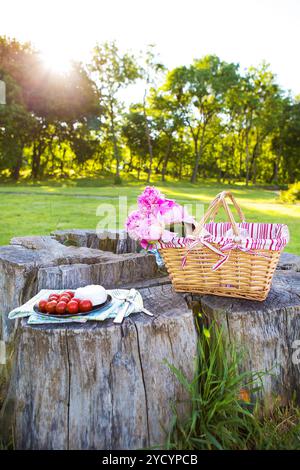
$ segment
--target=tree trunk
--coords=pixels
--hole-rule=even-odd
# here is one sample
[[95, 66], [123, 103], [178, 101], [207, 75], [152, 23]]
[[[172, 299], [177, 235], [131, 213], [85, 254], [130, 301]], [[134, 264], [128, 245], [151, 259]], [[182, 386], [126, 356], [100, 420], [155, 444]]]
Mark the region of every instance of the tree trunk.
[[33, 148], [32, 156], [31, 175], [32, 179], [35, 180], [38, 178], [39, 168], [40, 164], [37, 152], [37, 147], [36, 143], [34, 143]]
[[23, 155], [20, 153], [19, 155], [21, 156], [17, 157], [16, 162], [12, 170], [11, 175], [14, 180], [17, 181], [19, 180], [21, 167], [22, 167], [23, 159]]
[[204, 146], [205, 124], [203, 126], [201, 134], [200, 145], [199, 152], [198, 149], [198, 138], [196, 141], [194, 138], [195, 154], [195, 163], [190, 182], [192, 183], [196, 183], [198, 174], [199, 164], [202, 157]]
[[129, 147], [130, 160], [128, 165], [128, 169], [127, 172], [133, 171], [131, 170], [134, 168], [133, 159], [133, 155], [131, 150]]
[[145, 123], [145, 128], [146, 132], [147, 140], [149, 155], [149, 166], [148, 170], [147, 183], [150, 183], [152, 171], [153, 155], [153, 150], [150, 132], [149, 126], [146, 109], [146, 98], [147, 90], [145, 90], [143, 101], [143, 111]]
[[116, 176], [119, 177], [120, 175], [120, 160], [119, 153], [116, 140], [115, 133], [113, 136], [113, 143], [114, 153], [114, 157], [116, 161]]
[[116, 162], [116, 177], [120, 177], [120, 167], [119, 169], [120, 163], [120, 157], [117, 142], [116, 136], [115, 121], [115, 117], [113, 105], [114, 104], [110, 103], [110, 113], [111, 129], [113, 145], [113, 150], [114, 158]]
[[278, 184], [278, 179], [279, 169], [282, 152], [282, 145], [281, 145], [279, 150], [276, 153], [276, 158], [274, 163], [274, 167], [272, 180], [273, 180], [275, 184]]
[[257, 138], [252, 153], [251, 160], [249, 163], [249, 180], [252, 180], [255, 185], [256, 175], [256, 160], [259, 154], [259, 150], [261, 142], [260, 142], [259, 138]]
[[250, 170], [249, 166], [250, 160], [249, 143], [249, 129], [247, 129], [246, 132], [246, 168], [246, 186], [248, 186], [249, 182], [249, 178]]
[[243, 144], [240, 142], [243, 141], [243, 137], [241, 133], [240, 134], [238, 139], [239, 143], [238, 147], [239, 155], [239, 179], [242, 180], [242, 175], [243, 157]]
[[167, 169], [168, 162], [170, 154], [171, 146], [171, 138], [169, 137], [167, 148], [164, 157], [162, 171], [162, 181], [165, 182], [165, 178]]
[[[180, 414], [184, 417], [190, 408], [186, 392], [169, 368], [166, 361], [178, 368], [191, 380], [194, 372], [194, 360], [197, 348], [197, 335], [192, 312], [188, 307], [182, 295], [174, 293], [170, 285], [140, 289], [146, 307], [156, 314], [152, 317], [137, 313], [125, 319], [122, 325], [116, 325], [110, 320], [103, 322], [88, 322], [82, 326], [74, 324], [30, 327], [25, 318], [20, 324], [15, 345], [14, 370], [8, 395], [2, 411], [2, 424], [13, 428], [15, 449], [135, 449], [163, 445], [166, 439], [166, 433], [172, 421], [172, 403], [180, 402]], [[9, 424], [8, 413], [13, 409], [13, 422]]]
[[257, 176], [257, 168], [256, 159], [253, 164], [252, 173], [252, 181], [254, 185], [256, 184]]
[[44, 147], [41, 142], [37, 143], [34, 143], [32, 157], [32, 162], [31, 175], [34, 180], [38, 179], [40, 175], [41, 169], [41, 157]]
[[183, 156], [180, 152], [179, 161], [179, 166], [178, 177], [180, 181], [182, 179], [183, 163]]

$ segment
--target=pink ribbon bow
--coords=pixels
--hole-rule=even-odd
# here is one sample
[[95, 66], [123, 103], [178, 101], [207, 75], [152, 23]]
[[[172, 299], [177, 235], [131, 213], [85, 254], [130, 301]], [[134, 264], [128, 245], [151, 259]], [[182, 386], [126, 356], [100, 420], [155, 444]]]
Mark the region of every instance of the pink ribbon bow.
[[[203, 239], [198, 239], [191, 243], [185, 255], [182, 259], [182, 269], [186, 265], [188, 253], [199, 244], [201, 244], [217, 254], [221, 257], [219, 261], [212, 266], [212, 270], [215, 271], [219, 269], [228, 259], [232, 250], [235, 249], [248, 253], [252, 255], [258, 256], [266, 258], [270, 258], [269, 256], [262, 253], [258, 253], [254, 251], [249, 248], [244, 247], [236, 242], [232, 241], [228, 242], [219, 249], [218, 249]], [[229, 251], [229, 253], [224, 253], [225, 251]]]

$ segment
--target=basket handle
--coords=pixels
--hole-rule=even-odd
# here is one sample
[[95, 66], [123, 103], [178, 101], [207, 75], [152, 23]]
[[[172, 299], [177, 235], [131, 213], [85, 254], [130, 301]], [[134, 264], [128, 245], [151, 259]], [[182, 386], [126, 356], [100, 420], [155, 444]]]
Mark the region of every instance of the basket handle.
[[208, 219], [212, 221], [214, 220], [219, 210], [222, 205], [226, 213], [227, 217], [231, 224], [233, 232], [236, 236], [240, 236], [240, 232], [231, 210], [226, 200], [226, 196], [231, 200], [236, 210], [241, 221], [244, 222], [245, 218], [243, 213], [240, 207], [230, 191], [224, 191], [219, 193], [209, 206], [206, 212], [198, 224], [193, 232], [193, 237], [198, 238], [204, 226]]

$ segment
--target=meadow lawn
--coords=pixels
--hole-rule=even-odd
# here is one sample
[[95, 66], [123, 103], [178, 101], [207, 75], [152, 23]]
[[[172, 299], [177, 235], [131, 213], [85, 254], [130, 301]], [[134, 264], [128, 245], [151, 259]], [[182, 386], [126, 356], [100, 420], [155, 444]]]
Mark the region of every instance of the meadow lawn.
[[[0, 184], [0, 203], [2, 218], [2, 222], [0, 230], [0, 245], [8, 244], [11, 238], [15, 236], [36, 235], [46, 235], [55, 230], [76, 228], [81, 229], [95, 229], [102, 216], [96, 214], [98, 206], [102, 204], [112, 204], [116, 207], [120, 206], [118, 196], [127, 196], [129, 206], [136, 203], [137, 197], [144, 188], [146, 183], [132, 182], [117, 186], [106, 180], [78, 180], [65, 183], [53, 182], [46, 182], [39, 184], [19, 184], [5, 183]], [[164, 183], [158, 182], [154, 184], [168, 197], [176, 199], [179, 203], [190, 204], [204, 204], [204, 209], [218, 192], [225, 189], [230, 189], [238, 200], [245, 214], [247, 221], [274, 222], [285, 223], [289, 226], [291, 238], [286, 250], [293, 253], [300, 254], [300, 205], [282, 204], [279, 200], [279, 192], [258, 187], [246, 187], [242, 185], [236, 185], [232, 186], [206, 182], [200, 182], [196, 184], [180, 182]], [[220, 213], [218, 220], [225, 219], [225, 215]]]

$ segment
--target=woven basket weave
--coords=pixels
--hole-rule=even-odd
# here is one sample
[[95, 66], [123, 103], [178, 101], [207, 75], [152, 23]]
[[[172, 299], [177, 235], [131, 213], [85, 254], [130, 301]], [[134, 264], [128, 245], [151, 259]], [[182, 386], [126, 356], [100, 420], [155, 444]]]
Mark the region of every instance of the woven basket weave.
[[[278, 224], [246, 224], [242, 211], [230, 192], [224, 191], [213, 200], [204, 216], [196, 227], [186, 246], [175, 246], [161, 243], [158, 248], [164, 260], [175, 290], [179, 292], [190, 292], [202, 294], [209, 294], [262, 301], [266, 299], [270, 289], [273, 275], [277, 265], [282, 248], [288, 242], [288, 230], [286, 225]], [[255, 226], [256, 233], [261, 232], [264, 228], [272, 226], [272, 240], [262, 240], [248, 239], [247, 244], [250, 243], [250, 248], [244, 249], [246, 245], [241, 236], [241, 228]], [[232, 227], [230, 240], [223, 237], [217, 239], [211, 236], [206, 246], [200, 241], [206, 239], [202, 237], [204, 229], [210, 229], [220, 225]], [[230, 224], [217, 224], [213, 222], [218, 211], [222, 205], [228, 217]], [[225, 198], [229, 197], [234, 205], [241, 220], [241, 224], [237, 224]], [[279, 238], [284, 227], [286, 238]], [[230, 243], [229, 248], [225, 253], [224, 248], [226, 244]], [[263, 246], [263, 249], [253, 249], [253, 246]], [[225, 258], [226, 262], [219, 261]], [[205, 223], [210, 219], [210, 224]], [[185, 266], [182, 260], [186, 261]]]

